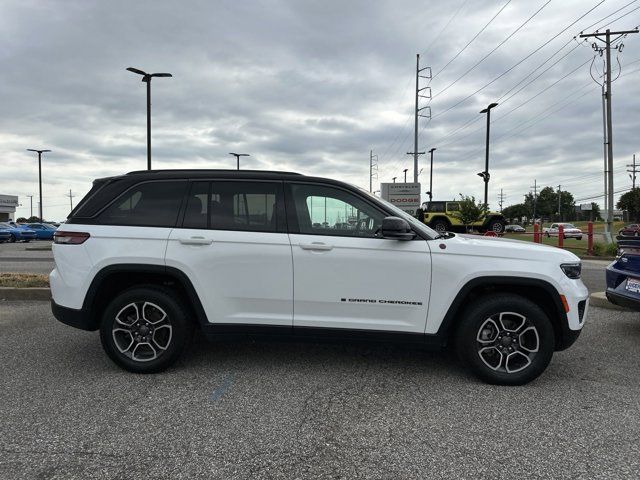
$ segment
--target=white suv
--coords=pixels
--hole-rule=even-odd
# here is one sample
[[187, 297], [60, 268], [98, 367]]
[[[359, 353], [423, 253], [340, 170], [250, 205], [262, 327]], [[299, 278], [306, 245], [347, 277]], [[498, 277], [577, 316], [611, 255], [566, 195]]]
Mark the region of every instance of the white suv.
[[187, 345], [194, 327], [216, 339], [234, 334], [307, 338], [332, 337], [415, 343], [426, 347], [455, 348], [466, 365], [484, 381], [501, 384], [523, 384], [543, 373], [554, 352], [569, 347], [577, 338], [585, 320], [588, 292], [580, 279], [581, 265], [576, 255], [560, 249], [524, 242], [450, 234], [441, 235], [382, 200], [343, 182], [282, 172], [194, 170], [136, 172], [95, 181], [93, 187], [56, 233], [53, 248], [56, 267], [50, 275], [53, 313], [59, 321], [86, 330], [99, 330], [103, 347], [114, 362], [127, 370], [143, 373], [158, 372], [173, 364]]

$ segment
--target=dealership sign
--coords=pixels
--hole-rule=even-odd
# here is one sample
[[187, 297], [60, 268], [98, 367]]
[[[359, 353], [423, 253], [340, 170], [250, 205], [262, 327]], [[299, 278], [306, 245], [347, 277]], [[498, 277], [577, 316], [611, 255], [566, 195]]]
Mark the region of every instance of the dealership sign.
[[420, 202], [421, 198], [420, 193], [420, 183], [381, 183], [381, 197], [385, 200], [409, 214], [415, 216], [416, 211], [420, 206]]

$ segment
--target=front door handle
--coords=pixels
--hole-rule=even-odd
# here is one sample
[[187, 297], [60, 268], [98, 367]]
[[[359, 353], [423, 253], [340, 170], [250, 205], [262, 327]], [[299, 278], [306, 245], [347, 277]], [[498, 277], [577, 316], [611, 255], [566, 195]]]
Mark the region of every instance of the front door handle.
[[300, 248], [306, 250], [325, 251], [329, 251], [333, 249], [333, 246], [331, 245], [320, 242], [312, 242], [314, 243], [303, 244], [299, 244]]
[[214, 242], [213, 241], [212, 239], [208, 239], [204, 237], [200, 236], [191, 236], [193, 237], [184, 238], [180, 238], [178, 239], [181, 244], [188, 245], [210, 245]]

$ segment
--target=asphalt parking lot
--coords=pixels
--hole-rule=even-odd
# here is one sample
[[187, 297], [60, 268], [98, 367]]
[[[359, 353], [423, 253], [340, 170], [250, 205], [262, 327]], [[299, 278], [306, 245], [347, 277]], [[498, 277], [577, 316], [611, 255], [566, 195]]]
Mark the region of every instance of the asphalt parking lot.
[[10, 243], [0, 243], [0, 272], [15, 273], [15, 272], [28, 273], [48, 273], [52, 270], [54, 265], [52, 252], [49, 250], [27, 250], [27, 248], [45, 248], [52, 242], [43, 240], [41, 241], [34, 241], [27, 243], [22, 242]]
[[133, 375], [118, 369], [102, 352], [97, 334], [75, 330], [53, 320], [46, 303], [4, 302], [0, 306], [0, 479], [130, 478], [475, 478], [639, 478], [640, 469], [640, 314], [592, 308], [586, 330], [573, 348], [556, 354], [547, 372], [528, 386], [511, 388], [483, 385], [461, 369], [450, 355], [421, 352], [403, 347], [317, 344], [237, 343], [212, 344], [198, 339], [178, 366], [158, 375]]

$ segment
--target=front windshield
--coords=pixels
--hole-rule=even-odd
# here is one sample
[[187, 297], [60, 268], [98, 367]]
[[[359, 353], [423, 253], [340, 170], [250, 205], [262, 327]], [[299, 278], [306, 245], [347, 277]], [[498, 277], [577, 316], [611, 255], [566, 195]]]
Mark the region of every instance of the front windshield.
[[375, 199], [376, 201], [383, 202], [385, 205], [387, 207], [393, 211], [395, 215], [406, 220], [415, 228], [419, 230], [427, 235], [431, 238], [435, 238], [439, 236], [438, 232], [437, 232], [415, 218], [392, 204], [381, 198], [374, 195], [368, 191], [359, 187], [357, 188], [369, 197]]

